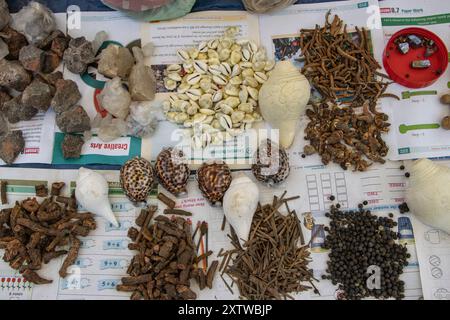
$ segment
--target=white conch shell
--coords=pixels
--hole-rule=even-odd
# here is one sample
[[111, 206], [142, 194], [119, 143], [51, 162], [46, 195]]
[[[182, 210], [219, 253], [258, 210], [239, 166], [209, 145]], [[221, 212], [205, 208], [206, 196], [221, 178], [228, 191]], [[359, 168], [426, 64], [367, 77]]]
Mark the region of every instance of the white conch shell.
[[409, 185], [406, 197], [406, 201], [411, 212], [420, 220], [424, 223], [446, 232], [450, 234], [450, 168], [442, 165], [439, 165], [432, 161], [427, 159], [421, 159], [414, 162], [410, 169]]
[[262, 86], [259, 93], [259, 104], [262, 116], [274, 129], [280, 129], [280, 145], [284, 148], [289, 148], [293, 142], [298, 125], [300, 120], [300, 116], [305, 112], [307, 103], [309, 102], [311, 88], [309, 83], [305, 76], [289, 61], [282, 61], [277, 63], [268, 80]]
[[118, 227], [118, 223], [112, 211], [110, 202], [108, 196], [108, 184], [105, 178], [101, 174], [83, 167], [79, 169], [76, 185], [75, 195], [77, 200], [82, 206], [86, 210], [90, 212], [103, 217], [116, 227]]
[[229, 188], [226, 192], [223, 199], [223, 209], [226, 218], [235, 231], [242, 246], [244, 242], [248, 240], [249, 235], [254, 214], [256, 210], [259, 200], [259, 190], [257, 185], [245, 175], [242, 175], [237, 178], [233, 179]]

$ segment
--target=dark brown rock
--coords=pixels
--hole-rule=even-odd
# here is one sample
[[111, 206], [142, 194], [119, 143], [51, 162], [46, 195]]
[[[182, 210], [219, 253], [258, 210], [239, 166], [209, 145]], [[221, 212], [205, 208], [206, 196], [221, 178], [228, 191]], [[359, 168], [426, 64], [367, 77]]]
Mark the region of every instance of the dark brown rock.
[[4, 162], [8, 164], [12, 164], [20, 153], [24, 150], [25, 142], [23, 135], [21, 130], [17, 130], [12, 132], [5, 136], [1, 138], [0, 147], [0, 157]]
[[19, 62], [15, 61], [9, 61], [3, 58], [0, 62], [0, 85], [9, 89], [13, 89], [19, 91], [23, 91], [31, 82], [31, 76], [23, 67]]
[[22, 104], [22, 95], [20, 95], [4, 103], [3, 108], [4, 114], [10, 123], [16, 123], [20, 121], [26, 121], [31, 119], [38, 113], [38, 109], [37, 109], [32, 106]]
[[69, 41], [69, 39], [65, 37], [58, 37], [52, 41], [51, 47], [51, 51], [52, 51], [56, 54], [61, 58], [63, 57], [65, 51], [68, 47]]
[[57, 69], [60, 64], [61, 60], [61, 59], [56, 53], [52, 52], [45, 52], [44, 55], [44, 62], [41, 68], [41, 72], [45, 74], [47, 74], [51, 73]]
[[61, 145], [64, 158], [66, 159], [73, 158], [80, 158], [82, 147], [84, 143], [84, 141], [81, 136], [69, 134], [66, 134]]
[[10, 22], [11, 21], [11, 17], [8, 8], [8, 6], [5, 0], [0, 0], [0, 30], [1, 30], [7, 26]]
[[95, 61], [95, 54], [93, 50], [92, 44], [83, 37], [73, 39], [69, 41], [69, 47], [65, 50], [63, 58], [65, 63], [68, 70], [76, 74], [83, 74], [86, 70], [88, 65]]
[[0, 113], [0, 137], [8, 133], [9, 129], [9, 124], [7, 120], [2, 113], [1, 115]]
[[37, 79], [35, 79], [24, 91], [22, 95], [22, 105], [28, 105], [43, 111], [47, 111], [49, 109], [54, 93], [54, 89], [48, 84]]
[[27, 41], [25, 36], [22, 34], [13, 29], [9, 26], [8, 26], [0, 32], [0, 36], [7, 45], [9, 49], [9, 54], [6, 58], [6, 59], [11, 60], [18, 60], [19, 58], [19, 53], [22, 48], [28, 45], [28, 41]]
[[61, 79], [63, 79], [63, 74], [59, 71], [58, 71], [48, 74], [41, 74], [37, 75], [37, 78], [42, 81], [47, 83], [54, 87], [56, 87], [56, 82]]
[[56, 113], [61, 113], [68, 110], [78, 102], [81, 98], [81, 93], [79, 92], [77, 84], [71, 80], [65, 80], [61, 79], [56, 81], [56, 92], [51, 103], [51, 107], [53, 108]]
[[45, 62], [45, 52], [33, 45], [27, 45], [20, 50], [19, 55], [19, 60], [25, 69], [34, 72], [40, 72], [42, 69]]
[[56, 122], [60, 130], [65, 133], [78, 133], [91, 130], [90, 119], [83, 107], [78, 106], [56, 115]]
[[50, 49], [53, 41], [58, 38], [65, 38], [65, 34], [60, 30], [55, 30], [47, 37], [41, 41], [36, 44], [37, 47], [41, 49], [46, 51]]

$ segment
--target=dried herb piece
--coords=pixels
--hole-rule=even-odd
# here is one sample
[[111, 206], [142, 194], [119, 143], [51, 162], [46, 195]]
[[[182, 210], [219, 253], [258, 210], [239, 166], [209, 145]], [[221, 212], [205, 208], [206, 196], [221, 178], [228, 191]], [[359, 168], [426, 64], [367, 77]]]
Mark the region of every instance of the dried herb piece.
[[36, 185], [35, 188], [36, 196], [41, 197], [47, 197], [48, 195], [48, 189], [46, 185], [44, 184], [39, 184], [41, 185]]
[[184, 210], [178, 209], [165, 209], [163, 213], [166, 215], [171, 215], [188, 216], [192, 216], [192, 213]]
[[164, 203], [169, 209], [174, 209], [176, 204], [176, 202], [168, 197], [162, 193], [158, 193], [157, 199]]
[[[235, 249], [229, 251], [223, 254], [221, 269], [237, 284], [241, 296], [248, 299], [255, 300], [282, 299], [294, 299], [289, 293], [305, 291], [314, 287], [312, 270], [307, 267], [310, 260], [310, 253], [307, 246], [299, 246], [301, 235], [301, 226], [297, 222], [296, 212], [288, 210], [287, 215], [280, 213], [279, 209], [287, 202], [292, 199], [284, 199], [286, 192], [280, 198], [274, 197], [273, 202], [263, 206], [259, 205], [255, 213], [249, 239], [244, 245], [244, 250], [240, 245], [235, 233], [229, 236]], [[309, 282], [311, 286], [304, 285], [303, 282]]]
[[53, 182], [51, 188], [51, 196], [59, 196], [62, 188], [66, 185], [65, 184], [64, 182]]
[[4, 180], [3, 179], [0, 183], [1, 201], [1, 202], [3, 205], [8, 203], [7, 196], [7, 182]]
[[[77, 257], [80, 243], [76, 236], [87, 236], [91, 230], [96, 229], [96, 223], [91, 213], [77, 213], [76, 209], [68, 207], [64, 208], [60, 203], [55, 202], [51, 196], [40, 203], [34, 198], [29, 198], [15, 204], [13, 208], [0, 210], [0, 248], [4, 249], [3, 260], [9, 263], [10, 267], [20, 272], [27, 280], [36, 284], [50, 283], [52, 281], [41, 278], [35, 271], [41, 269], [42, 263], [46, 264], [52, 260], [68, 253], [60, 271], [62, 278], [67, 275], [67, 268], [74, 263]], [[71, 246], [69, 252], [57, 248], [67, 245]]]
[[[157, 207], [151, 207], [146, 210], [142, 210], [136, 222], [140, 229], [133, 227], [129, 229], [128, 235], [134, 242], [129, 245], [129, 249], [138, 251], [132, 259], [127, 272], [128, 276], [122, 278], [122, 283], [115, 288], [119, 291], [131, 292], [131, 300], [165, 300], [180, 299], [187, 300], [196, 298], [196, 294], [190, 288], [190, 279], [196, 278], [196, 271], [193, 263], [199, 261], [200, 257], [196, 257], [195, 248], [192, 242], [191, 223], [182, 217], [170, 218], [162, 215], [156, 216], [150, 224]], [[213, 268], [209, 277], [213, 277]], [[202, 258], [208, 256], [205, 254]]]

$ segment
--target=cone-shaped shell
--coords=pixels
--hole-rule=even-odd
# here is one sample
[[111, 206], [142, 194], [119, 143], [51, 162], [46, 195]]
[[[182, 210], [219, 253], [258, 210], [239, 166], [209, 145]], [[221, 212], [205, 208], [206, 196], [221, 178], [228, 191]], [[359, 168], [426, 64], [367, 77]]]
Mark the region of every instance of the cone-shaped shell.
[[259, 104], [262, 116], [274, 129], [279, 129], [280, 133], [280, 143], [283, 148], [289, 148], [293, 142], [301, 116], [305, 111], [310, 98], [311, 87], [305, 76], [289, 61], [279, 61], [268, 80], [262, 86], [259, 93]]
[[427, 159], [422, 159], [414, 162], [410, 169], [410, 173], [409, 184], [406, 197], [406, 201], [411, 212], [420, 220], [424, 223], [446, 232], [450, 234], [450, 168], [436, 163]]
[[157, 157], [155, 165], [155, 172], [158, 179], [162, 186], [175, 196], [179, 196], [187, 193], [187, 184], [190, 172], [188, 165], [184, 161], [185, 159], [184, 154], [181, 150], [169, 148], [162, 151]]
[[227, 190], [223, 199], [223, 209], [227, 221], [233, 228], [237, 235], [242, 246], [248, 239], [254, 214], [256, 210], [259, 200], [259, 190], [256, 184], [246, 176], [243, 175], [236, 178], [234, 178], [228, 190]]
[[230, 168], [224, 163], [214, 163], [208, 164], [204, 163], [197, 171], [197, 179], [199, 188], [204, 196], [212, 205], [217, 206], [222, 205], [222, 200], [226, 191], [229, 187], [231, 183], [232, 179], [231, 172]]
[[109, 188], [106, 179], [100, 174], [87, 168], [79, 168], [78, 177], [76, 181], [76, 186], [75, 195], [77, 200], [84, 209], [92, 213], [103, 217], [116, 227], [118, 227], [118, 223], [112, 211], [110, 202], [108, 196], [108, 192]]
[[289, 176], [290, 170], [289, 159], [285, 150], [269, 139], [267, 139], [261, 143], [256, 152], [253, 160], [252, 171], [256, 179], [269, 185], [270, 186], [283, 182]]
[[150, 162], [143, 158], [139, 157], [135, 157], [134, 159], [128, 160], [120, 170], [120, 182], [123, 189], [125, 193], [129, 200], [135, 203], [145, 202], [152, 187], [154, 183], [154, 173], [152, 168]]

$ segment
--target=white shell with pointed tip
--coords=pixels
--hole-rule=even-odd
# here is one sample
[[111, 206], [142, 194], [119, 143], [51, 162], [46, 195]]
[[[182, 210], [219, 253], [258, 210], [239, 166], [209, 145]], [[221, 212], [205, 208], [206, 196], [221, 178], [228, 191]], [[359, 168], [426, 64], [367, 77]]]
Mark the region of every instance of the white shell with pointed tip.
[[118, 223], [112, 211], [110, 202], [108, 196], [108, 192], [109, 188], [106, 179], [101, 174], [83, 167], [79, 169], [75, 193], [77, 201], [81, 204], [84, 209], [92, 213], [103, 217], [116, 227], [118, 227]]
[[232, 226], [236, 233], [242, 246], [248, 239], [254, 214], [256, 210], [259, 200], [259, 190], [257, 185], [245, 175], [242, 175], [233, 179], [229, 188], [226, 192], [223, 199], [223, 207], [224, 213], [228, 222]]

